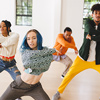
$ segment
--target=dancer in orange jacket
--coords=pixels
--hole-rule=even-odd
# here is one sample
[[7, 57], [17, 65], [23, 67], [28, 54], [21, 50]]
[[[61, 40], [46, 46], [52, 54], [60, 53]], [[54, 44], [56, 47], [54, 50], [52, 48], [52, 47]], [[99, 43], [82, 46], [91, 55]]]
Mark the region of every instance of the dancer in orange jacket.
[[84, 40], [82, 45], [79, 51], [79, 55], [78, 55], [70, 68], [68, 72], [62, 81], [56, 93], [53, 97], [52, 100], [58, 100], [60, 98], [60, 94], [63, 93], [64, 90], [71, 80], [79, 73], [85, 70], [90, 68], [95, 70], [99, 72], [100, 74], [100, 4], [96, 4], [94, 5], [93, 5], [91, 9], [92, 13], [93, 20], [89, 19], [89, 18], [86, 20], [84, 34]]
[[71, 37], [72, 32], [71, 28], [67, 27], [64, 29], [64, 34], [58, 34], [57, 39], [56, 37], [56, 42], [54, 46], [54, 47], [57, 51], [58, 52], [53, 53], [53, 60], [57, 61], [62, 63], [66, 66], [64, 71], [62, 75], [62, 77], [64, 77], [72, 64], [73, 63], [71, 59], [66, 55], [64, 54], [67, 52], [68, 48], [71, 48], [75, 50], [75, 54], [79, 53], [78, 52], [77, 48], [76, 48], [74, 40], [72, 36]]

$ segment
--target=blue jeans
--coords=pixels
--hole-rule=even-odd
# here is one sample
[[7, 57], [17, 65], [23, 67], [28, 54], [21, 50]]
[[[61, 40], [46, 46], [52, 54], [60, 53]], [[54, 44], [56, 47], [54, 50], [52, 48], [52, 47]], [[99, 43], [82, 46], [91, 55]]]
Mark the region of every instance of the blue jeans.
[[16, 65], [16, 62], [14, 58], [12, 61], [3, 61], [1, 58], [0, 60], [0, 72], [4, 71], [4, 70], [8, 72], [11, 76], [13, 79], [14, 80], [17, 78], [15, 77], [21, 74]]

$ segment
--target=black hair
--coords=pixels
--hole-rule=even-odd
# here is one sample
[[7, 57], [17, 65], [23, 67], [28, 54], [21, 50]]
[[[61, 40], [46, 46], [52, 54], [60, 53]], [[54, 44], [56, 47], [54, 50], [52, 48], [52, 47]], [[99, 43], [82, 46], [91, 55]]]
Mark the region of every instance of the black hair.
[[4, 22], [7, 28], [8, 36], [10, 31], [11, 33], [11, 28], [8, 32], [8, 28], [12, 27], [11, 26], [11, 25], [10, 21], [4, 20], [1, 21]]
[[95, 9], [97, 11], [100, 11], [100, 4], [94, 4], [91, 8], [92, 13], [94, 13]]
[[68, 27], [67, 26], [64, 30], [64, 34], [67, 30], [68, 31], [72, 33], [72, 29]]

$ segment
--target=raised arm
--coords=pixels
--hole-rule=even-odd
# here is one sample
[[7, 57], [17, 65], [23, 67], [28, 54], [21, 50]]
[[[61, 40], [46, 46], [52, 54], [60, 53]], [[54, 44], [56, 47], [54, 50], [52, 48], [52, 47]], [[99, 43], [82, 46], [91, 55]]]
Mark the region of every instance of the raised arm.
[[[93, 25], [94, 24], [93, 20], [87, 19], [86, 23], [85, 23], [85, 33], [87, 33], [86, 36], [88, 36], [89, 33], [90, 40], [94, 40], [94, 41], [100, 41], [100, 31], [99, 30], [95, 30], [95, 28], [93, 26], [95, 26], [95, 25]], [[93, 26], [92, 26], [93, 25]]]
[[100, 33], [100, 31], [95, 29], [95, 27], [94, 29], [95, 23], [94, 24], [93, 20], [87, 19], [85, 25], [85, 32], [89, 34], [90, 35], [99, 35]]
[[28, 50], [30, 49], [26, 50], [28, 49], [24, 50], [19, 50], [21, 51], [21, 55], [22, 57], [26, 57], [27, 59], [27, 57], [32, 58], [34, 58], [47, 55], [51, 54], [57, 51], [53, 48], [51, 49], [50, 49], [46, 47], [45, 47], [41, 50]]
[[71, 45], [72, 43], [74, 45], [73, 49], [76, 50], [77, 50], [77, 48], [75, 44], [74, 38], [72, 36], [71, 39]]
[[2, 43], [0, 44], [4, 47], [7, 47], [11, 45], [13, 45], [17, 43], [19, 39], [19, 35], [16, 33], [12, 33], [14, 34], [10, 34], [12, 35], [6, 40]]
[[71, 38], [71, 43], [68, 42], [64, 39], [62, 34], [59, 34], [56, 40], [56, 41], [62, 45], [64, 47], [66, 47], [76, 49], [75, 44], [75, 43], [72, 37]]
[[32, 68], [33, 66], [33, 69], [35, 65], [37, 69], [39, 67], [42, 66], [40, 67], [46, 66], [44, 65], [49, 63], [50, 64], [53, 59], [52, 53], [56, 52], [55, 51], [55, 49], [51, 49], [45, 48], [42, 50], [28, 50], [30, 49], [26, 50], [21, 50], [21, 54], [23, 65], [25, 68]]

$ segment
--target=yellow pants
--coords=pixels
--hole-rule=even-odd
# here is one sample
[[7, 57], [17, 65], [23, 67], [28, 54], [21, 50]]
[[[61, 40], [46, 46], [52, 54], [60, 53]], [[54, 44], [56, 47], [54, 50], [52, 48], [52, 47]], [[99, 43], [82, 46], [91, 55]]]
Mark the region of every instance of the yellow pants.
[[82, 60], [78, 55], [77, 57], [70, 68], [66, 75], [61, 83], [61, 84], [58, 89], [59, 93], [62, 93], [68, 84], [72, 79], [73, 78], [75, 78], [73, 77], [82, 71], [86, 69], [92, 68], [93, 69], [94, 69], [100, 73], [100, 65], [96, 65], [95, 62], [96, 61], [90, 62], [89, 62]]

